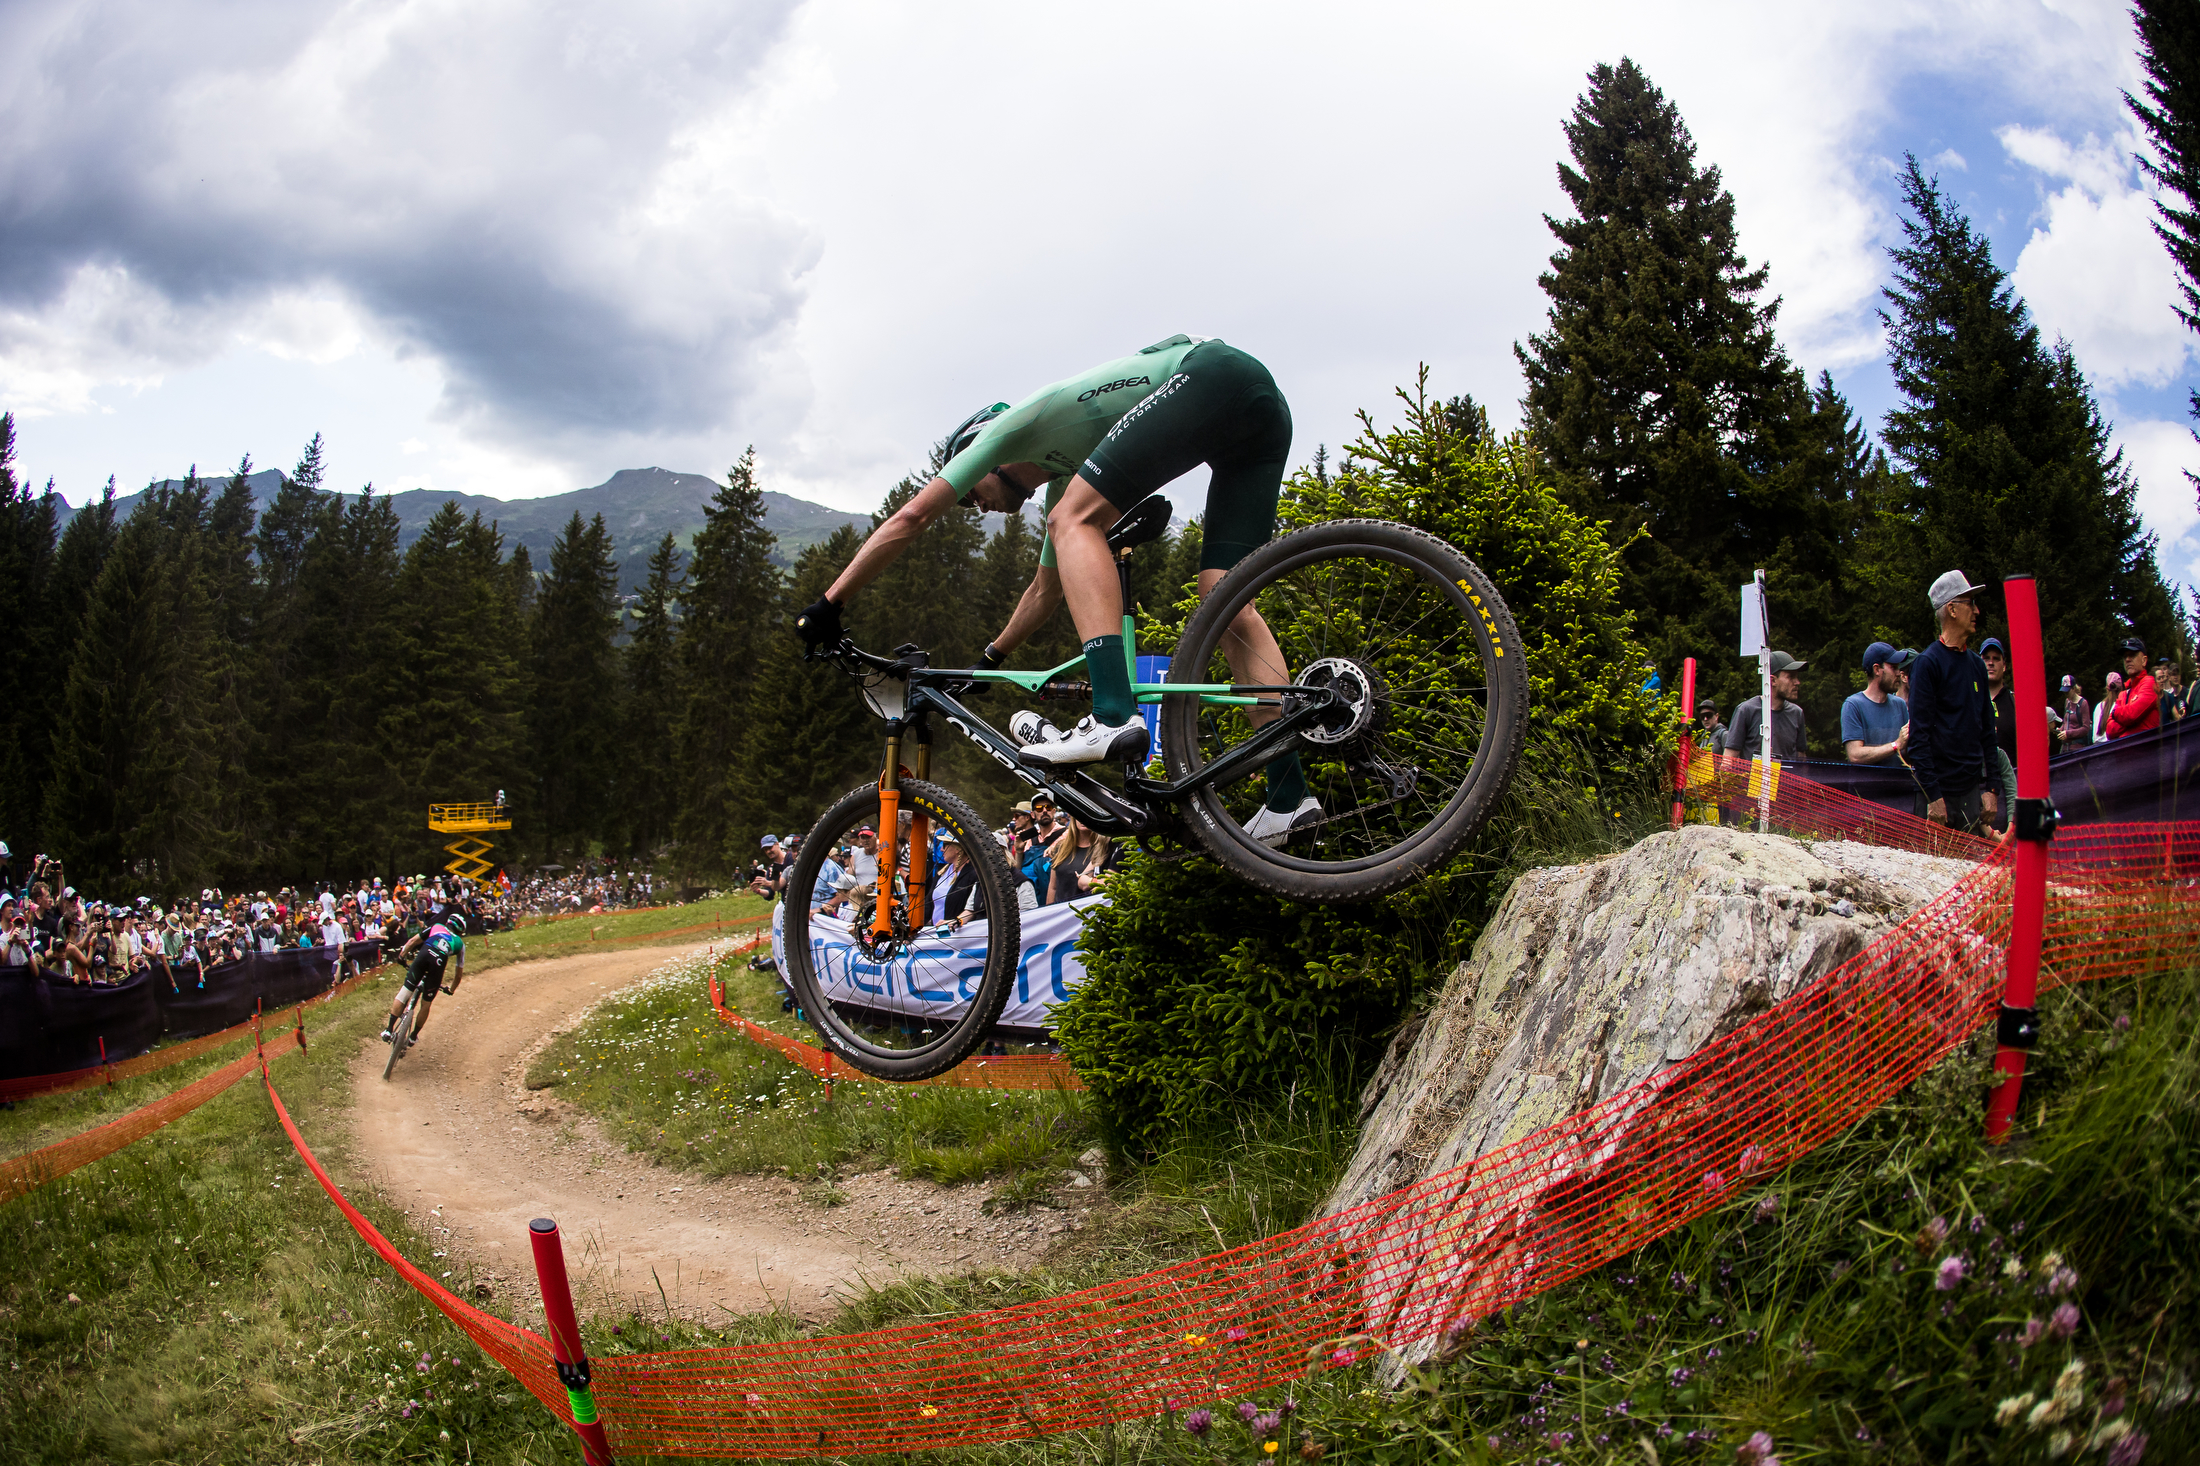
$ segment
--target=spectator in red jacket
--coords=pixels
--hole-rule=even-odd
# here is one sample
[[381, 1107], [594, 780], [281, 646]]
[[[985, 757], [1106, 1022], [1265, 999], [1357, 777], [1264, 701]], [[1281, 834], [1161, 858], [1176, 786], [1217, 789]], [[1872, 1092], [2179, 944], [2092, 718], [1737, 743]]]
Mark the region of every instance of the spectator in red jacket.
[[2145, 644], [2134, 636], [2123, 641], [2125, 685], [2121, 694], [2117, 696], [2106, 721], [2106, 738], [2111, 741], [2160, 727], [2161, 720], [2157, 684], [2149, 672]]

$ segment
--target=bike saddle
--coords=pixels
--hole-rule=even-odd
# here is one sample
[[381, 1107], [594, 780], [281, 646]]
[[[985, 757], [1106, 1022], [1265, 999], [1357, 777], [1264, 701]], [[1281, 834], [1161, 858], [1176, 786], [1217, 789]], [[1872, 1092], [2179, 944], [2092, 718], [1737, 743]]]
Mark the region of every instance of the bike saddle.
[[1110, 553], [1117, 553], [1155, 540], [1166, 530], [1173, 514], [1173, 505], [1165, 498], [1155, 495], [1142, 500], [1122, 516], [1106, 536], [1106, 543]]

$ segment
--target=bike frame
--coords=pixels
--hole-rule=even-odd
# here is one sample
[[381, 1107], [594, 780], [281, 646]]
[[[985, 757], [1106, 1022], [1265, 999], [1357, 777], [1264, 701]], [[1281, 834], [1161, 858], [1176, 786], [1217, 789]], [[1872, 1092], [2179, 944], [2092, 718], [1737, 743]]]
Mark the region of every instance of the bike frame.
[[[1126, 665], [1139, 704], [1160, 704], [1165, 698], [1197, 696], [1204, 705], [1249, 707], [1294, 700], [1245, 741], [1182, 781], [1153, 780], [1127, 767], [1121, 795], [1074, 765], [1066, 772], [1020, 762], [1021, 747], [970, 711], [955, 695], [956, 688], [1002, 682], [1040, 697], [1062, 675], [1089, 662], [1083, 654], [1045, 672], [929, 668], [921, 651], [890, 659], [864, 653], [845, 640], [828, 658], [869, 667], [883, 676], [863, 688], [867, 700], [888, 722], [880, 793], [879, 860], [882, 873], [898, 866], [900, 780], [904, 772], [928, 780], [934, 713], [982, 748], [996, 763], [1096, 831], [1109, 836], [1150, 837], [1165, 829], [1170, 808], [1184, 794], [1236, 781], [1263, 766], [1338, 699], [1332, 689], [1279, 685], [1137, 682], [1137, 635], [1124, 547], [1116, 552]], [[919, 810], [912, 819], [907, 884], [908, 912], [921, 910], [929, 900], [929, 818]], [[880, 940], [893, 937], [893, 883], [881, 875], [872, 930]], [[900, 761], [902, 743], [914, 732], [916, 769], [905, 772]], [[883, 684], [902, 682], [900, 697], [879, 695]]]

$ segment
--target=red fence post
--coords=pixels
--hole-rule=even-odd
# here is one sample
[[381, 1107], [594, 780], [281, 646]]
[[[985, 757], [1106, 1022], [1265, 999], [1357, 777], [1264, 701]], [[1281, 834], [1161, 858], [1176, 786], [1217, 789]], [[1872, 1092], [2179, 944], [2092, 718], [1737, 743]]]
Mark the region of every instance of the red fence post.
[[613, 1460], [602, 1424], [598, 1419], [590, 1388], [591, 1372], [578, 1327], [557, 1226], [553, 1219], [540, 1218], [530, 1221], [530, 1239], [545, 1311], [545, 1320], [560, 1381], [566, 1388], [576, 1431], [580, 1437], [588, 1466], [610, 1466]]
[[2005, 1140], [2018, 1110], [2026, 1055], [2037, 1039], [2036, 988], [2043, 934], [2047, 846], [2059, 817], [2049, 801], [2047, 730], [2038, 711], [2046, 706], [2046, 688], [2035, 580], [2029, 575], [2012, 575], [2004, 581], [2016, 715], [2018, 798], [2009, 815], [2009, 830], [2016, 843], [2012, 893], [2013, 907], [2005, 986], [1997, 1017], [1996, 1069], [2003, 1076], [1990, 1095], [1985, 1134], [1990, 1144]]
[[103, 1035], [100, 1035], [98, 1040], [101, 1057], [101, 1065], [105, 1073], [106, 1086], [112, 1088], [114, 1084], [112, 1067], [107, 1058]]
[[1685, 817], [1685, 794], [1692, 758], [1692, 735], [1696, 662], [1694, 658], [1686, 658], [1683, 663], [1681, 692], [1682, 728], [1675, 757], [1671, 826], [1676, 830], [1682, 827]]

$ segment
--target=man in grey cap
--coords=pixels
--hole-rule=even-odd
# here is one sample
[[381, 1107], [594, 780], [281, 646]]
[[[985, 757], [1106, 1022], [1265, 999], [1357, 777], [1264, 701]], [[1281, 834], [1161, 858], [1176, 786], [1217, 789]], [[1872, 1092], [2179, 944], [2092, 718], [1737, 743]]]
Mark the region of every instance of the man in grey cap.
[[1940, 623], [1940, 635], [1922, 651], [1910, 669], [1910, 736], [1908, 760], [1919, 785], [1928, 819], [1965, 830], [1988, 828], [1999, 807], [1999, 778], [1985, 664], [1968, 646], [1981, 618], [1975, 595], [1981, 588], [1953, 569], [1934, 580], [1927, 595]]
[[[1770, 651], [1772, 711], [1772, 756], [1777, 762], [1804, 758], [1805, 724], [1804, 710], [1796, 700], [1800, 689], [1800, 672], [1808, 665], [1781, 651]], [[1764, 719], [1762, 697], [1751, 697], [1737, 706], [1728, 729], [1724, 746], [1726, 752], [1752, 762], [1760, 757]]]

